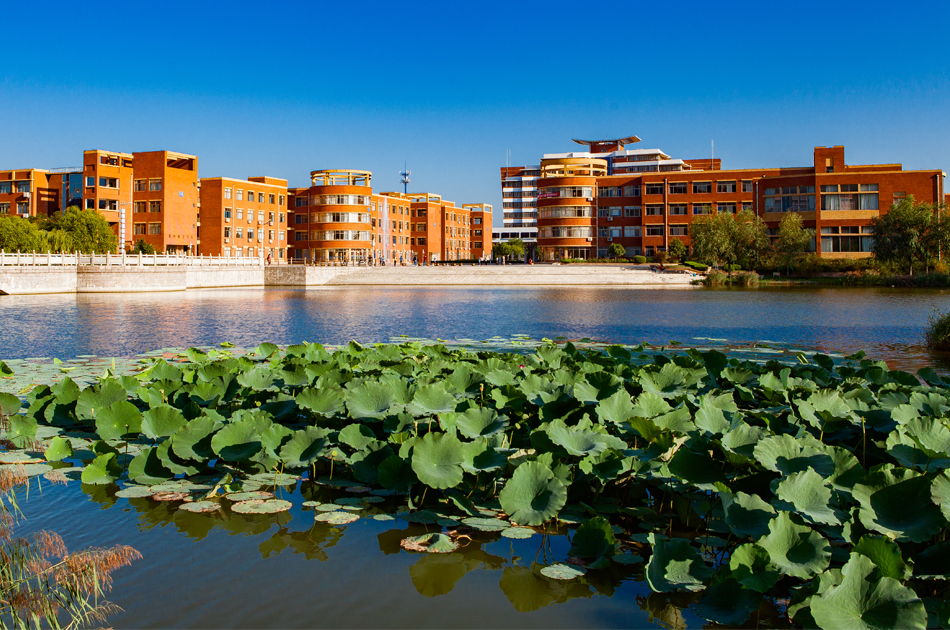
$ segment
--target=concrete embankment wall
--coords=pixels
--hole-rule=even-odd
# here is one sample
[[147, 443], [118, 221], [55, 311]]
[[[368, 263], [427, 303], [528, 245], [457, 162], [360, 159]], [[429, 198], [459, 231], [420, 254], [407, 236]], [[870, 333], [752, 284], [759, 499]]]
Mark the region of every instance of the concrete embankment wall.
[[628, 266], [580, 265], [541, 265], [469, 266], [390, 267], [362, 269], [360, 273], [347, 273], [345, 268], [322, 284], [334, 286], [347, 285], [420, 286], [688, 286], [694, 278], [693, 274], [671, 273], [654, 273], [649, 268]]
[[3, 267], [0, 271], [0, 294], [19, 295], [55, 293], [75, 293], [77, 289], [77, 275], [75, 267], [25, 267]]
[[264, 269], [265, 286], [295, 286], [299, 287], [316, 286], [331, 284], [351, 284], [350, 280], [354, 280], [373, 273], [384, 268], [349, 267], [319, 267], [299, 265], [283, 265], [279, 266], [269, 266]]
[[209, 267], [186, 267], [186, 285], [188, 289], [201, 288], [242, 287], [260, 287], [265, 285], [265, 276], [264, 267], [260, 266], [236, 267]]

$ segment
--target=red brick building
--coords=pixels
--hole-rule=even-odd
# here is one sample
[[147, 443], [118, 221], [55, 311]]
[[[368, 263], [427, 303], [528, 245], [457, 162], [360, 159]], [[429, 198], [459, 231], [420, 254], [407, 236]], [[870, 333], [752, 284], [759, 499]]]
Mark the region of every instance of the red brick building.
[[200, 244], [197, 253], [218, 256], [270, 258], [272, 262], [278, 263], [287, 261], [288, 215], [287, 206], [288, 192], [286, 180], [272, 177], [251, 177], [245, 180], [222, 177], [200, 179], [200, 221], [199, 228]]
[[945, 199], [942, 170], [905, 171], [900, 164], [846, 165], [843, 147], [815, 147], [812, 164], [805, 167], [722, 170], [719, 159], [675, 160], [657, 150], [624, 150], [624, 143], [639, 139], [627, 138], [613, 141], [587, 142], [593, 151], [543, 156], [537, 181], [538, 246], [543, 259], [606, 257], [609, 246], [619, 242], [630, 256], [666, 250], [674, 238], [690, 247], [690, 224], [698, 216], [712, 212], [750, 211], [764, 219], [772, 235], [787, 212], [800, 213], [806, 226], [816, 230], [814, 249], [822, 257], [862, 257], [870, 255], [870, 220], [910, 194], [919, 202], [938, 203]]

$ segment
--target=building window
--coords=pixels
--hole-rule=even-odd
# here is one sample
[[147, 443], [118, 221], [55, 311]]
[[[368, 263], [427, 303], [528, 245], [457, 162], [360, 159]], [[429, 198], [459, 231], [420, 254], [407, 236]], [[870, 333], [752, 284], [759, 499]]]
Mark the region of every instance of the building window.
[[111, 188], [115, 189], [118, 188], [118, 178], [113, 178], [99, 177], [99, 187]]
[[237, 208], [239, 209], [235, 209], [235, 219], [237, 220], [241, 220], [244, 218], [243, 213], [243, 209]]
[[693, 182], [693, 194], [704, 194], [712, 192], [712, 182]]
[[147, 203], [143, 201], [136, 201], [133, 205], [133, 213], [143, 213], [147, 211]]
[[149, 212], [156, 213], [161, 213], [161, 201], [149, 201]]
[[268, 236], [269, 242], [272, 242], [274, 238], [275, 231], [273, 230], [268, 230]]
[[718, 213], [725, 213], [736, 214], [736, 203], [719, 203], [717, 207]]
[[308, 196], [299, 196], [295, 198], [295, 207], [304, 207], [308, 205]]
[[281, 224], [283, 224], [285, 221], [285, 214], [282, 212], [278, 214], [279, 222]]
[[295, 232], [295, 241], [303, 241], [307, 240], [307, 233], [305, 232], [301, 232], [297, 231], [299, 232]]
[[29, 215], [29, 202], [17, 202], [17, 214], [24, 215]]
[[620, 187], [602, 187], [599, 189], [598, 196], [601, 197], [619, 197], [621, 191]]
[[641, 187], [638, 185], [629, 185], [623, 187], [624, 197], [641, 197]]
[[752, 212], [753, 210], [753, 204], [750, 202], [743, 202], [742, 205], [742, 211], [745, 212]]
[[609, 237], [614, 238], [619, 238], [622, 233], [622, 227], [612, 227], [608, 229]]
[[268, 201], [270, 204], [274, 204], [275, 202], [275, 194], [269, 194], [268, 197]]
[[652, 195], [656, 194], [663, 195], [663, 183], [647, 183], [645, 186], [646, 189], [645, 192], [648, 195]]
[[15, 191], [18, 193], [29, 193], [31, 190], [31, 183], [28, 181], [19, 181], [15, 183]]
[[736, 193], [736, 181], [718, 181], [717, 184], [717, 193]]
[[625, 226], [623, 229], [624, 233], [624, 237], [641, 238], [641, 226]]
[[86, 199], [85, 202], [85, 208], [88, 209], [95, 209], [95, 200], [93, 199]]
[[161, 223], [148, 223], [148, 231], [149, 235], [161, 235], [162, 231], [161, 230]]
[[235, 237], [238, 239], [243, 238], [243, 227], [236, 227], [235, 230]]
[[687, 194], [687, 182], [678, 182], [674, 183], [669, 183], [669, 194]]
[[693, 215], [699, 215], [710, 214], [712, 208], [707, 204], [693, 204]]
[[236, 200], [243, 200], [243, 190], [241, 189], [235, 189]]
[[225, 226], [227, 227], [224, 227], [224, 236], [226, 239], [231, 237], [231, 229], [229, 226]]
[[664, 213], [664, 209], [662, 204], [647, 204], [646, 207], [646, 216], [662, 216]]
[[851, 252], [870, 252], [871, 250], [873, 228], [869, 226], [827, 226], [821, 228], [821, 243], [822, 253]]
[[0, 182], [0, 194], [10, 194], [12, 191], [12, 186], [10, 182]]
[[[839, 185], [821, 185], [821, 210], [826, 211], [871, 210], [879, 210], [878, 189], [878, 184], [843, 184]], [[823, 194], [834, 191], [838, 188], [842, 194]]]
[[133, 226], [133, 235], [146, 235], [147, 231], [147, 223], [135, 223]]
[[285, 196], [283, 195], [279, 195], [279, 204], [277, 205], [284, 206], [285, 204]]
[[227, 223], [231, 220], [231, 209], [229, 208], [225, 208], [224, 211], [224, 218]]
[[663, 236], [664, 229], [662, 225], [655, 226], [646, 226], [646, 236]]
[[149, 191], [162, 191], [162, 179], [149, 179]]
[[627, 206], [623, 208], [624, 217], [641, 217], [641, 206]]
[[264, 203], [265, 197], [265, 195], [262, 191], [261, 193], [258, 193], [258, 202], [260, 203]]
[[95, 187], [96, 181], [95, 177], [87, 176], [86, 179], [86, 187]]
[[138, 179], [134, 181], [133, 190], [137, 192], [143, 192], [147, 190], [147, 180], [143, 179]]
[[278, 235], [278, 239], [279, 241], [283, 241], [285, 238], [285, 231], [283, 230], [279, 230]]
[[232, 199], [232, 189], [230, 188], [224, 188], [224, 199], [228, 200]]
[[99, 199], [99, 210], [117, 211], [118, 207], [117, 203], [118, 204], [117, 200]]
[[687, 236], [688, 232], [687, 225], [669, 225], [669, 236]]
[[299, 213], [296, 213], [294, 219], [294, 223], [298, 225], [307, 223], [307, 215]]
[[10, 213], [10, 203], [0, 203], [0, 214], [4, 214], [5, 215]]
[[669, 215], [687, 215], [687, 204], [671, 204], [669, 207]]
[[741, 183], [741, 191], [744, 193], [749, 193], [753, 192], [753, 182], [750, 180], [743, 180]]

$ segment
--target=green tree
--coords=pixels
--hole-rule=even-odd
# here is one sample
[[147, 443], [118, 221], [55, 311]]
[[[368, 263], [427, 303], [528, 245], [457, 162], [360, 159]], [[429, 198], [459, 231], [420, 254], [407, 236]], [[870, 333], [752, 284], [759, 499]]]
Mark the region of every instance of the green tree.
[[624, 256], [626, 252], [624, 246], [618, 243], [612, 243], [608, 249], [610, 255], [615, 258], [619, 258]]
[[891, 207], [887, 213], [871, 220], [873, 238], [872, 251], [879, 261], [897, 263], [906, 269], [910, 275], [914, 275], [914, 266], [923, 264], [929, 270], [929, 265], [950, 243], [950, 226], [946, 217], [941, 214], [942, 206], [923, 203], [919, 204], [910, 196]]
[[526, 250], [526, 246], [522, 239], [518, 238], [512, 238], [508, 242], [510, 248], [511, 256], [516, 260], [523, 260]]
[[103, 216], [94, 209], [84, 210], [74, 207], [70, 207], [59, 221], [59, 226], [68, 236], [69, 250], [76, 250], [86, 253], [97, 253], [116, 252], [118, 241], [109, 224]]
[[46, 233], [39, 229], [31, 222], [23, 218], [14, 216], [0, 216], [0, 249], [9, 252], [43, 252], [47, 251], [47, 242]]
[[732, 251], [732, 260], [737, 263], [744, 269], [752, 269], [756, 267], [762, 254], [769, 246], [766, 222], [750, 211], [744, 210], [734, 216], [735, 229], [733, 233]]
[[684, 243], [678, 239], [674, 239], [669, 242], [668, 251], [671, 259], [681, 262], [685, 261], [685, 260], [688, 255], [688, 250]]
[[731, 214], [705, 214], [694, 220], [690, 227], [694, 255], [698, 260], [713, 265], [732, 264], [735, 253], [734, 241], [735, 241], [736, 222]]
[[780, 222], [778, 230], [778, 238], [775, 244], [776, 251], [781, 255], [786, 267], [786, 276], [790, 273], [791, 262], [807, 250], [814, 235], [814, 230], [804, 228], [801, 215], [795, 212], [786, 214]]
[[511, 248], [507, 242], [502, 242], [493, 244], [492, 253], [493, 257], [496, 258], [506, 257], [510, 259], [511, 257]]
[[134, 254], [155, 254], [155, 248], [150, 244], [146, 243], [143, 239], [139, 239], [129, 253]]

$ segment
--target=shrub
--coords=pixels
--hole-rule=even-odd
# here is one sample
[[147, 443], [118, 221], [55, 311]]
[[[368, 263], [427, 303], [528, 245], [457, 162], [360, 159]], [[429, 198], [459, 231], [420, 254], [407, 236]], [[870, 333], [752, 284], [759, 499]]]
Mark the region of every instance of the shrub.
[[759, 274], [750, 271], [738, 272], [734, 277], [734, 283], [740, 286], [749, 287], [757, 287], [759, 284]]
[[664, 251], [659, 251], [653, 256], [654, 260], [657, 264], [664, 265], [667, 260], [667, 253]]
[[709, 266], [705, 264], [693, 261], [687, 261], [682, 264], [688, 267], [697, 271], [704, 272], [708, 270]]
[[703, 281], [706, 286], [719, 286], [727, 284], [729, 280], [728, 274], [719, 270], [712, 270]]
[[641, 255], [638, 255], [633, 257], [633, 262], [636, 264], [644, 264], [648, 261], [646, 257]]
[[737, 271], [741, 271], [741, 266], [737, 264], [732, 264], [730, 265], [725, 265], [721, 268], [728, 273], [737, 272]]
[[932, 349], [945, 351], [950, 350], [950, 312], [946, 313], [940, 314], [935, 310], [931, 315], [929, 319], [929, 324], [925, 334], [926, 338], [926, 345]]

